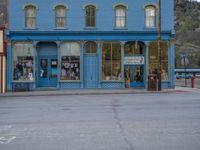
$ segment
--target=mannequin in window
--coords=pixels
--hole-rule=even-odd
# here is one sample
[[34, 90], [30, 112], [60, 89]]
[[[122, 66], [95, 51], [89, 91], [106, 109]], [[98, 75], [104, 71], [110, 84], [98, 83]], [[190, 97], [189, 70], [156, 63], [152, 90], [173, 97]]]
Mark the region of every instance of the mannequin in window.
[[21, 60], [19, 60], [16, 66], [16, 67], [18, 71], [18, 74], [17, 72], [18, 75], [17, 74], [18, 77], [19, 79], [23, 74], [23, 66]]
[[130, 88], [130, 75], [129, 68], [126, 68], [125, 73], [125, 86], [126, 88]]
[[66, 71], [64, 67], [62, 67], [61, 72], [61, 78], [62, 80], [65, 79], [66, 75]]

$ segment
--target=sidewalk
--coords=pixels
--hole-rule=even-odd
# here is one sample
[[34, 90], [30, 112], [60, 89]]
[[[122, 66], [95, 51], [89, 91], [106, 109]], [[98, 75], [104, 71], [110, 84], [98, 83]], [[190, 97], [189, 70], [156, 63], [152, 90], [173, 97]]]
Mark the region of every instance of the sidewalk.
[[199, 89], [193, 89], [186, 87], [177, 87], [174, 89], [165, 89], [159, 92], [157, 91], [147, 91], [147, 89], [79, 89], [61, 90], [46, 90], [22, 92], [9, 92], [2, 94], [0, 94], [0, 97], [18, 97], [35, 96], [49, 96], [66, 95], [95, 95], [112, 94], [141, 94], [158, 93], [168, 93], [185, 92], [192, 92], [195, 90], [200, 91]]

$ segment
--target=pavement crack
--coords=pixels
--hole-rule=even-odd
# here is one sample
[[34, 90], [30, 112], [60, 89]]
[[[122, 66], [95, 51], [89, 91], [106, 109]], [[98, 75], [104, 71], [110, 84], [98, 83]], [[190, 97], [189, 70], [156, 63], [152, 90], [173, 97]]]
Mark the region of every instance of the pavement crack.
[[122, 123], [122, 121], [119, 116], [119, 112], [118, 108], [121, 106], [118, 104], [118, 99], [113, 99], [112, 103], [112, 107], [115, 123], [116, 121], [116, 124], [120, 130], [120, 132], [124, 140], [127, 145], [127, 150], [135, 150], [133, 146], [127, 136], [125, 132], [125, 129]]

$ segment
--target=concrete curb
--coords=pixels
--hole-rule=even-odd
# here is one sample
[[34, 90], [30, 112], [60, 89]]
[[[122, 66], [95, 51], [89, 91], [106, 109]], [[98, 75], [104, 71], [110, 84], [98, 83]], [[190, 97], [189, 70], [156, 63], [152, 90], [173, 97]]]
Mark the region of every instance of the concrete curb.
[[146, 90], [141, 89], [141, 90], [136, 89], [138, 90], [133, 89], [129, 90], [130, 89], [126, 90], [113, 89], [111, 90], [101, 90], [97, 89], [99, 90], [65, 90], [47, 91], [40, 91], [22, 92], [10, 92], [2, 94], [0, 94], [0, 97], [22, 97], [39, 96], [52, 96], [75, 95], [100, 95], [117, 94], [154, 94], [169, 93], [184, 92], [188, 92], [190, 91], [184, 90], [178, 90], [172, 89], [160, 91], [148, 91], [145, 89]]

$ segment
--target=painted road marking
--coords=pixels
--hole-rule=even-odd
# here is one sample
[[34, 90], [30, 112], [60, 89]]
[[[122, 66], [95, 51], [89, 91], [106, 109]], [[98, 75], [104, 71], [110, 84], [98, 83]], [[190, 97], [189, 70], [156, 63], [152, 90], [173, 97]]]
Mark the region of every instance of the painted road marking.
[[0, 137], [0, 144], [8, 144], [15, 139], [16, 139], [16, 136], [13, 136], [8, 138], [4, 137]]

